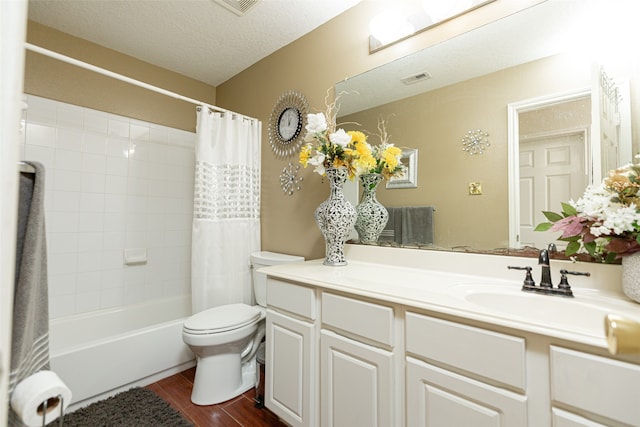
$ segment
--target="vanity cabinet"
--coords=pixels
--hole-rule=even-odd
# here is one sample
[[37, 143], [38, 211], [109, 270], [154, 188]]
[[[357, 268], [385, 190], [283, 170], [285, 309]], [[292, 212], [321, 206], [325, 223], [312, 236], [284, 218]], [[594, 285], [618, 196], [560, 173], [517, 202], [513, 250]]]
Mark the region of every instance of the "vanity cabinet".
[[314, 289], [274, 279], [267, 279], [267, 296], [265, 388], [265, 405], [289, 425], [299, 427], [317, 425], [317, 397], [316, 386], [317, 344], [317, 332], [315, 324], [316, 315], [316, 293]]
[[409, 312], [406, 315], [406, 401], [408, 426], [523, 426], [527, 425], [527, 401], [525, 386], [525, 339]]
[[483, 427], [506, 426], [555, 427], [640, 426], [640, 360], [609, 356], [604, 348], [514, 327], [442, 312], [400, 300], [359, 294], [337, 286], [318, 286], [318, 279], [309, 279], [310, 284], [289, 282], [269, 277], [268, 284], [266, 379], [266, 406], [291, 426], [473, 426]]
[[320, 355], [321, 426], [386, 426], [399, 425], [399, 403], [394, 380], [395, 354], [394, 311], [391, 307], [358, 300], [331, 293], [322, 293], [321, 314], [322, 326], [320, 339], [321, 357]]
[[637, 365], [552, 345], [550, 349], [550, 372], [553, 426], [594, 426], [601, 425], [640, 426], [640, 366]]

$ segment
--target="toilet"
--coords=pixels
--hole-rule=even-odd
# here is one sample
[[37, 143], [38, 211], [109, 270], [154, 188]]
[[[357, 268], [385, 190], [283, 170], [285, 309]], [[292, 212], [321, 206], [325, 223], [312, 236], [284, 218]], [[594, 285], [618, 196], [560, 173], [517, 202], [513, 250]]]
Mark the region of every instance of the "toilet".
[[303, 257], [264, 251], [251, 253], [253, 289], [257, 305], [253, 306], [240, 303], [221, 306], [208, 309], [195, 314], [184, 322], [182, 336], [185, 343], [197, 357], [196, 370], [191, 399], [195, 405], [210, 405], [226, 401], [235, 397], [256, 386], [256, 352], [265, 335], [266, 299], [266, 275], [257, 271], [260, 267], [287, 263], [304, 261]]

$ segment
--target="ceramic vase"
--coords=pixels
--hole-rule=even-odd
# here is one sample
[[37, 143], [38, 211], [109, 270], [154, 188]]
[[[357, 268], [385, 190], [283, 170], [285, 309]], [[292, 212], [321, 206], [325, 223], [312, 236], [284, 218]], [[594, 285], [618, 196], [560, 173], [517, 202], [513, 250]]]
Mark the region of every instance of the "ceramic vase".
[[357, 219], [355, 224], [355, 228], [358, 234], [360, 242], [364, 244], [372, 244], [376, 243], [388, 220], [388, 212], [386, 208], [378, 202], [376, 195], [376, 188], [383, 178], [381, 174], [364, 174], [359, 177], [364, 190], [362, 200], [356, 208], [357, 214]]
[[636, 302], [640, 302], [640, 253], [635, 253], [635, 254], [628, 256], [622, 258], [622, 288], [625, 295]]
[[347, 178], [348, 173], [346, 168], [326, 168], [326, 176], [330, 185], [330, 194], [328, 199], [321, 203], [315, 212], [315, 220], [324, 238], [326, 246], [326, 252], [324, 265], [333, 266], [342, 266], [347, 264], [346, 258], [344, 252], [344, 245], [355, 223], [357, 214], [355, 209], [351, 203], [345, 198], [343, 191], [343, 186]]

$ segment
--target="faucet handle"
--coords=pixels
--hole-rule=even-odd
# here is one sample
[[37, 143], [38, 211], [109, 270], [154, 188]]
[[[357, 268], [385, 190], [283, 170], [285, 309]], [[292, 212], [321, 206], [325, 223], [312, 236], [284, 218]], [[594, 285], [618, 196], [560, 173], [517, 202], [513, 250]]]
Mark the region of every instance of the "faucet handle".
[[522, 270], [526, 270], [526, 274], [525, 278], [523, 282], [523, 290], [526, 289], [530, 289], [534, 287], [535, 287], [535, 282], [533, 278], [531, 273], [532, 269], [532, 267], [528, 266], [510, 266], [506, 267], [509, 269]]
[[590, 273], [586, 272], [569, 271], [565, 269], [560, 269], [561, 279], [557, 289], [558, 293], [562, 295], [572, 297], [573, 295], [572, 291], [568, 282], [567, 275], [587, 276], [588, 278], [590, 275]]

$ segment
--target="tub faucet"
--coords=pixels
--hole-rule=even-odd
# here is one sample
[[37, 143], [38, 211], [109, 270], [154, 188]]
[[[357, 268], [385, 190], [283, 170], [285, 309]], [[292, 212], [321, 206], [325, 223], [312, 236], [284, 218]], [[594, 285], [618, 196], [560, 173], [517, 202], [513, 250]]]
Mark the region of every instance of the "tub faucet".
[[551, 288], [553, 287], [551, 279], [550, 264], [549, 257], [549, 253], [547, 249], [543, 249], [539, 251], [539, 256], [538, 263], [541, 267], [541, 278], [539, 286], [542, 288]]

